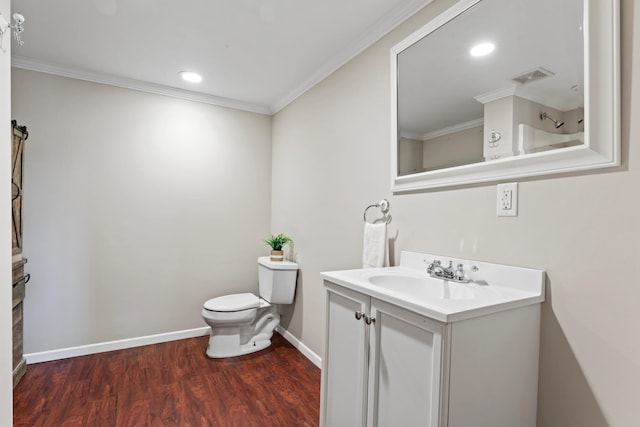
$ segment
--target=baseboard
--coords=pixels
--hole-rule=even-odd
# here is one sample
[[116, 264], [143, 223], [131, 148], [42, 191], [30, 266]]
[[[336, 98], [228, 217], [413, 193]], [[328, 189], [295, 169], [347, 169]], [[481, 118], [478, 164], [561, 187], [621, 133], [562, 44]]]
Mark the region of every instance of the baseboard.
[[[23, 355], [27, 364], [31, 364], [87, 355], [160, 343], [202, 336], [209, 334], [210, 328], [206, 326], [204, 327], [166, 333], [119, 340], [47, 351], [31, 353]], [[288, 331], [279, 325], [276, 330], [289, 342], [315, 365], [321, 369], [321, 358], [305, 345], [301, 341]]]
[[322, 368], [322, 362], [321, 357], [316, 354], [291, 333], [280, 325], [275, 329], [279, 333], [299, 351], [306, 357], [315, 365], [319, 368]]
[[148, 345], [201, 336], [209, 334], [210, 328], [206, 326], [192, 329], [126, 339], [93, 344], [47, 351], [25, 354], [24, 356], [28, 364], [31, 364], [68, 358], [116, 350], [131, 348]]

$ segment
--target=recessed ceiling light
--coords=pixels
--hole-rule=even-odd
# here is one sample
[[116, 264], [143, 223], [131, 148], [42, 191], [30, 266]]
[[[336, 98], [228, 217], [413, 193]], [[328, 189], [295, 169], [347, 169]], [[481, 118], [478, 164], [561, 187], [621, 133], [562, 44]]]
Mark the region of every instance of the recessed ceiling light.
[[179, 73], [183, 80], [184, 80], [191, 83], [200, 83], [202, 80], [202, 76], [194, 72], [187, 71], [183, 71]]
[[495, 49], [495, 45], [492, 43], [487, 43], [489, 42], [485, 43], [481, 43], [476, 45], [470, 50], [470, 54], [477, 57], [480, 56], [484, 56], [490, 54]]

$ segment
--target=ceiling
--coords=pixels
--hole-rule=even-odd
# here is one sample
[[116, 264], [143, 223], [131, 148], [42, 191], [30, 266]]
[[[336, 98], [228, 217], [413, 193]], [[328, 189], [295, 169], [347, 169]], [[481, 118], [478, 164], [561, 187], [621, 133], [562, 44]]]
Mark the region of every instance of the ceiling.
[[[484, 113], [484, 102], [514, 95], [562, 111], [568, 111], [584, 105], [584, 59], [583, 0], [537, 0], [533, 1], [483, 0], [434, 31], [399, 54], [398, 125], [403, 136], [415, 139], [427, 139], [459, 128], [460, 124], [481, 124]], [[553, 72], [550, 77], [518, 84], [513, 78], [539, 68]], [[472, 57], [468, 50], [477, 43], [488, 41], [495, 43], [495, 51], [484, 57]]]
[[[431, 0], [182, 0], [12, 0], [12, 13], [20, 12], [25, 18], [22, 46], [12, 45], [12, 65], [17, 67], [182, 97], [267, 114], [275, 113], [424, 6]], [[178, 73], [184, 70], [194, 71], [203, 75], [203, 82], [196, 85], [182, 81]]]

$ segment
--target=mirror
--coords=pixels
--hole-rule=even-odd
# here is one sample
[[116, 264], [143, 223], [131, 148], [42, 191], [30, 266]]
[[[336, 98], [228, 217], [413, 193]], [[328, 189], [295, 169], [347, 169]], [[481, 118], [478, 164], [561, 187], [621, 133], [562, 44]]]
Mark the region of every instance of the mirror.
[[[462, 0], [391, 49], [392, 81], [392, 126], [391, 147], [393, 191], [399, 192], [613, 166], [619, 164], [619, 57], [618, 39], [619, 0], [522, 0]], [[474, 56], [470, 50], [483, 48], [487, 51]]]

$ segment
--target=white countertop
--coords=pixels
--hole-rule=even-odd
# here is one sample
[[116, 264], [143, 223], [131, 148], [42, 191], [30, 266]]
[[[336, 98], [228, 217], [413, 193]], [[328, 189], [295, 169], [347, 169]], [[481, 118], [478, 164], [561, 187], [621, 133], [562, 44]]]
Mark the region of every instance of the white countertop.
[[477, 282], [465, 283], [458, 283], [428, 276], [423, 260], [441, 259], [446, 266], [450, 258], [441, 256], [408, 252], [401, 252], [401, 266], [392, 267], [321, 272], [321, 277], [325, 280], [401, 307], [442, 322], [453, 322], [528, 305], [544, 302], [544, 271], [468, 260], [453, 259], [454, 265], [462, 262], [465, 266], [465, 271], [473, 265], [480, 267], [477, 272], [467, 275]]

